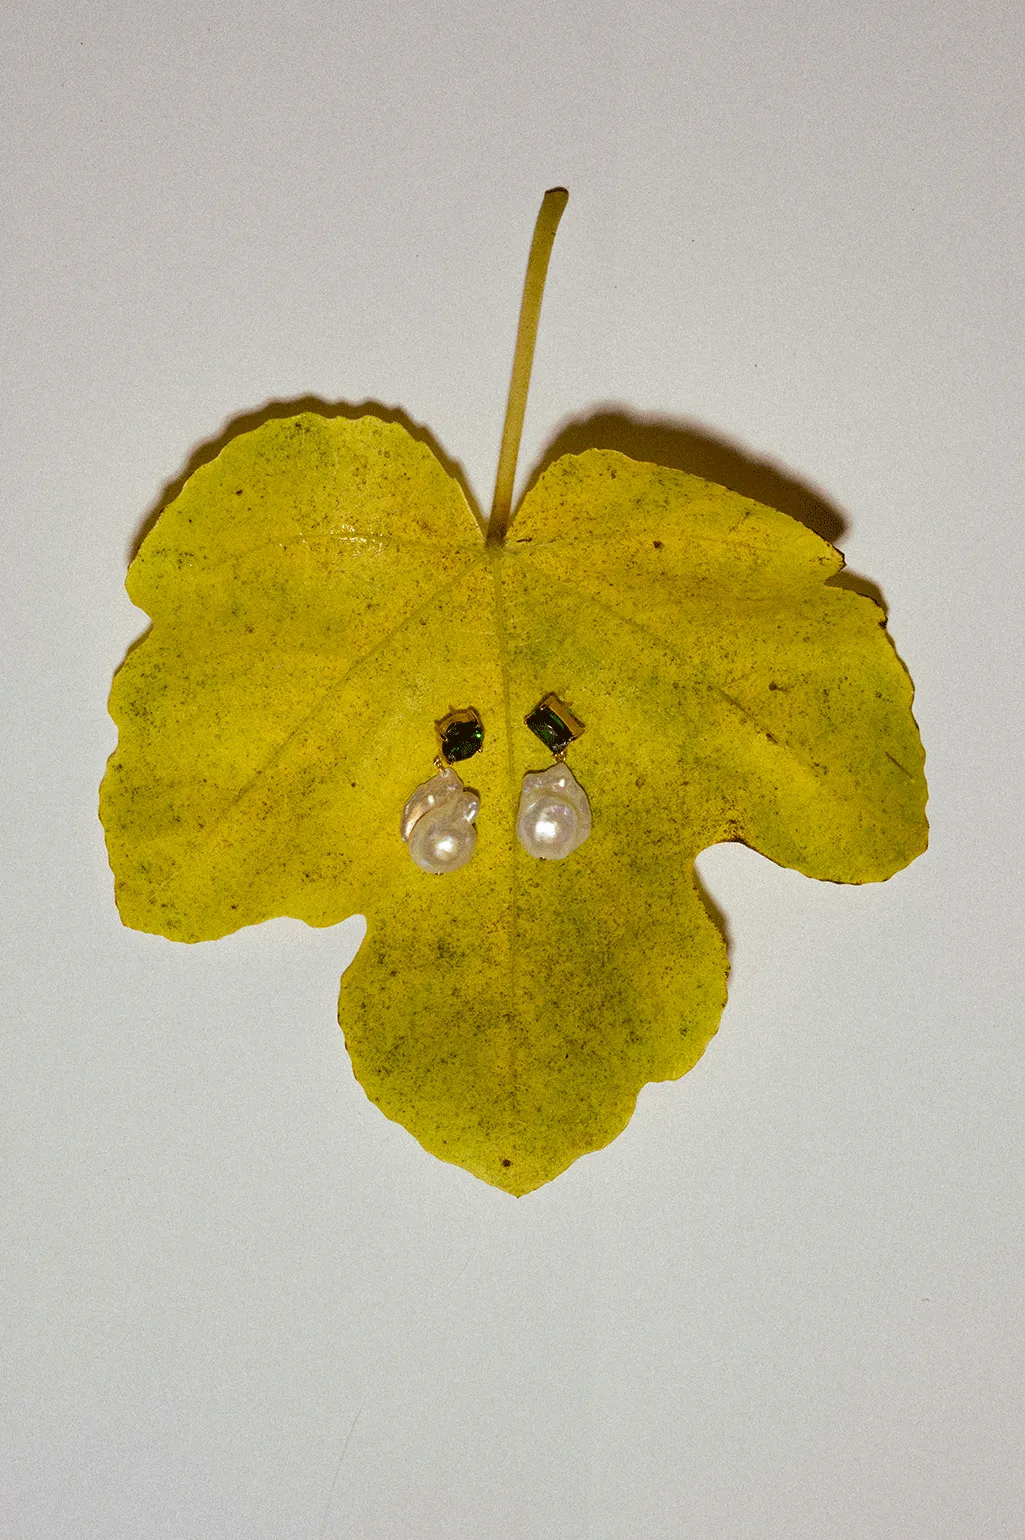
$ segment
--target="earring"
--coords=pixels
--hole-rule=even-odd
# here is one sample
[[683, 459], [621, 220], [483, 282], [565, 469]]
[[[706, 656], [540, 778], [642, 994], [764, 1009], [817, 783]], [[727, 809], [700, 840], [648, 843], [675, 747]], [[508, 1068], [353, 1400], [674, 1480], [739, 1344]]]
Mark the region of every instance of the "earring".
[[555, 695], [549, 694], [525, 717], [525, 724], [553, 753], [557, 762], [543, 772], [526, 772], [523, 782], [517, 820], [517, 837], [529, 854], [537, 859], [562, 860], [578, 848], [592, 831], [591, 811], [586, 794], [564, 762], [567, 747], [584, 732], [584, 726]]
[[440, 875], [458, 870], [470, 860], [476, 844], [476, 831], [473, 824], [480, 807], [478, 795], [464, 788], [461, 779], [451, 765], [471, 757], [482, 748], [484, 731], [479, 715], [472, 708], [453, 712], [436, 725], [440, 741], [440, 752], [434, 762], [438, 772], [432, 779], [418, 786], [408, 799], [403, 810], [400, 831], [415, 864], [426, 873]]

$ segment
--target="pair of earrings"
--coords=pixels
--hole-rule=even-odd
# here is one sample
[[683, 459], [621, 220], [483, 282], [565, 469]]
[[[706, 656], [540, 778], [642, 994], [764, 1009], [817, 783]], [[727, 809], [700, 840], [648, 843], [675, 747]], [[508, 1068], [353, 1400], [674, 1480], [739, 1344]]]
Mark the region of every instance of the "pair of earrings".
[[[474, 821], [481, 805], [478, 796], [465, 788], [453, 765], [474, 756], [483, 746], [484, 727], [476, 710], [453, 711], [437, 725], [441, 750], [435, 761], [437, 775], [416, 788], [404, 806], [400, 832], [417, 867], [436, 875], [458, 870], [470, 860], [477, 842]], [[557, 697], [549, 693], [525, 718], [525, 724], [553, 754], [556, 762], [545, 770], [524, 775], [517, 817], [517, 835], [525, 850], [536, 859], [563, 860], [582, 844], [592, 830], [588, 797], [565, 763], [566, 748], [583, 733], [583, 726]]]

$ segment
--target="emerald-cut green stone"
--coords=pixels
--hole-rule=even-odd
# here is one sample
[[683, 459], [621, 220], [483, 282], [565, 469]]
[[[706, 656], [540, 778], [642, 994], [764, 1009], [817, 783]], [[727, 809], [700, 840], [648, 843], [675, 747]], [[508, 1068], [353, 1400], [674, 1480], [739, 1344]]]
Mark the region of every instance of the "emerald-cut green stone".
[[475, 712], [455, 713], [439, 725], [442, 758], [449, 764], [468, 760], [482, 748], [484, 734], [483, 725]]
[[561, 754], [583, 731], [583, 727], [566, 708], [559, 709], [562, 703], [553, 696], [548, 696], [537, 705], [525, 719], [525, 724], [546, 746], [555, 755]]

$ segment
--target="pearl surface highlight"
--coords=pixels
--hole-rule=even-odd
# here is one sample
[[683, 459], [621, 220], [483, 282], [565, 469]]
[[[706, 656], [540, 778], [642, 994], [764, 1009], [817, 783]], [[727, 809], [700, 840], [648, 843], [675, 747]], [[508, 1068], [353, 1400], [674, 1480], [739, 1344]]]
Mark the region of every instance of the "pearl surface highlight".
[[557, 763], [544, 771], [526, 774], [523, 781], [517, 821], [517, 837], [529, 854], [537, 859], [563, 860], [580, 846], [592, 831], [591, 814], [587, 795], [565, 764]]
[[480, 809], [479, 797], [465, 789], [457, 773], [449, 767], [443, 767], [431, 780], [417, 787], [407, 801], [403, 810], [400, 832], [414, 862], [421, 869], [433, 875], [442, 875], [459, 869], [471, 859], [476, 843], [476, 831], [472, 823]]

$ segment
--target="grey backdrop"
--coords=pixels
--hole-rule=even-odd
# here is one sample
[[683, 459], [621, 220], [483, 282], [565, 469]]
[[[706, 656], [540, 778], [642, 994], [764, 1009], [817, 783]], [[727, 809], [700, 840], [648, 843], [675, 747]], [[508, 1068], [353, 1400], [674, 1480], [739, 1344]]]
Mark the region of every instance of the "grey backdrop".
[[[2, 27], [4, 778], [0, 1534], [13, 1540], [823, 1540], [997, 1540], [1022, 1531], [1022, 825], [1021, 693], [1022, 13], [1018, 5], [823, 0], [614, 4], [413, 0], [405, 5], [9, 0]], [[562, 181], [573, 194], [554, 255], [521, 464], [524, 477], [559, 433], [575, 444], [581, 420], [640, 447], [683, 446], [706, 467], [829, 522], [851, 565], [884, 591], [930, 758], [932, 850], [888, 885], [854, 890], [812, 883], [735, 846], [709, 851], [700, 872], [729, 918], [734, 972], [721, 1033], [690, 1077], [644, 1091], [628, 1132], [520, 1202], [434, 1160], [365, 1101], [334, 1020], [337, 979], [363, 934], [359, 918], [323, 934], [284, 920], [194, 949], [121, 929], [95, 814], [96, 788], [115, 737], [104, 707], [111, 675], [144, 622], [121, 588], [135, 532], [198, 447], [272, 398], [379, 399], [428, 426], [489, 500], [527, 245], [541, 191]]]

